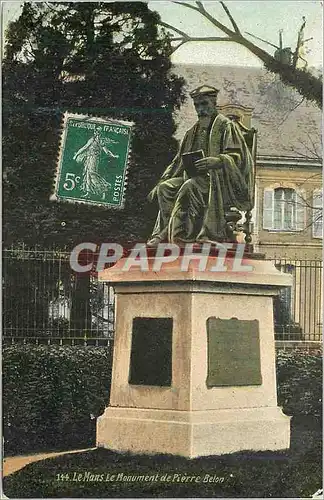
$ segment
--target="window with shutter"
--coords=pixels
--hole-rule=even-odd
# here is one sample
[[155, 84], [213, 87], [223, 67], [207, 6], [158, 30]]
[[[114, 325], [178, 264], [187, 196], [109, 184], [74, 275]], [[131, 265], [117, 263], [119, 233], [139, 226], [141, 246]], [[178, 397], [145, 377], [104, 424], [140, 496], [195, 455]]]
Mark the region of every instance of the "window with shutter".
[[323, 219], [322, 221], [323, 213], [323, 191], [320, 189], [318, 189], [313, 191], [313, 214], [312, 234], [314, 238], [323, 238]]
[[297, 192], [291, 188], [280, 188], [275, 189], [267, 188], [264, 191], [263, 219], [263, 228], [266, 229], [284, 231], [302, 231], [305, 227], [305, 194], [302, 190]]
[[265, 188], [264, 190], [263, 211], [263, 228], [266, 229], [273, 229], [273, 223], [274, 201], [274, 190], [271, 188]]

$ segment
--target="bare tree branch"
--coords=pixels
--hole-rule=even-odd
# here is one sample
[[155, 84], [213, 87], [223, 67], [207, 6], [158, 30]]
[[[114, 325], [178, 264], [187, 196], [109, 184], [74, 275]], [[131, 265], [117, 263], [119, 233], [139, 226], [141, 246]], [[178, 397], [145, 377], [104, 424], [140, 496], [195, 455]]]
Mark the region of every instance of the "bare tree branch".
[[196, 7], [192, 5], [185, 2], [174, 1], [174, 3], [181, 5], [185, 7], [190, 8], [198, 12], [204, 17], [212, 24], [228, 35], [231, 39], [230, 41], [235, 41], [233, 40], [237, 37], [241, 38], [242, 36], [241, 34], [231, 30], [221, 23], [210, 14], [208, 12], [204, 7], [202, 3], [203, 2], [196, 2], [196, 3], [198, 7]]
[[300, 181], [297, 185], [299, 189], [300, 188], [304, 186], [308, 181], [313, 179], [316, 178], [321, 178], [321, 174], [319, 173], [315, 173], [317, 174], [313, 174], [304, 179], [301, 183]]
[[197, 0], [196, 3], [196, 4], [201, 12], [202, 10], [203, 12], [204, 8], [203, 3], [201, 1]]
[[225, 11], [231, 22], [234, 29], [236, 33], [241, 34], [241, 33], [238, 27], [228, 8], [224, 3], [223, 1], [220, 1], [220, 3]]
[[[224, 2], [220, 2], [232, 23], [234, 31], [223, 24], [214, 17], [206, 10], [201, 1], [196, 1], [196, 5], [185, 2], [174, 0], [174, 3], [193, 10], [200, 14], [214, 26], [228, 36], [228, 38], [220, 37], [191, 37], [186, 33], [171, 25], [160, 21], [161, 25], [173, 31], [182, 37], [182, 41], [178, 38], [174, 41], [181, 41], [178, 45], [173, 48], [173, 53], [186, 42], [195, 41], [225, 41], [238, 43], [243, 46], [262, 61], [267, 69], [273, 73], [278, 75], [284, 83], [296, 89], [305, 98], [315, 102], [320, 107], [322, 107], [322, 80], [305, 69], [300, 69], [295, 67], [296, 65], [283, 62], [279, 60], [265, 50], [258, 46], [242, 35], [233, 17], [230, 13]], [[299, 30], [298, 39], [299, 41], [298, 50], [304, 42], [303, 37], [304, 24]], [[277, 49], [279, 48], [272, 43], [264, 41]], [[296, 58], [296, 50], [293, 56]], [[251, 34], [248, 35], [258, 38]]]
[[268, 44], [269, 45], [277, 49], [281, 48], [272, 43], [248, 32], [244, 32], [247, 34], [258, 40]]
[[[309, 147], [305, 141], [301, 140], [300, 141], [300, 142], [302, 145], [311, 155], [310, 157], [313, 159], [317, 159], [317, 160], [321, 159], [317, 156], [316, 150], [314, 153], [314, 150]], [[305, 155], [306, 157], [308, 156], [306, 155]]]
[[[172, 30], [182, 36], [182, 39], [185, 39], [185, 41], [189, 41], [190, 40], [190, 36], [186, 33], [175, 27], [165, 22], [161, 21], [159, 21], [159, 24], [164, 27], [168, 29]], [[178, 38], [177, 40], [179, 40]]]
[[183, 43], [195, 41], [230, 41], [232, 40], [228, 37], [193, 37], [175, 27], [172, 26], [165, 22], [161, 21], [160, 20], [159, 24], [164, 27], [174, 31], [180, 35], [182, 36], [180, 37], [174, 37], [170, 40], [173, 41], [183, 41]]
[[[309, 144], [304, 140], [300, 139], [299, 141], [304, 149], [302, 150], [296, 147], [291, 149], [300, 156], [307, 159], [311, 159], [322, 163], [322, 135], [318, 132], [312, 134], [307, 131], [306, 133], [308, 140], [310, 144]], [[322, 174], [314, 174], [314, 176], [320, 175]], [[315, 137], [318, 141], [316, 144]]]
[[[194, 6], [185, 2], [177, 1], [177, 0], [173, 2], [180, 5], [185, 7], [190, 8], [198, 12], [213, 25], [228, 35], [229, 38], [228, 41], [236, 42], [244, 46], [265, 63], [265, 64], [278, 63], [274, 58], [274, 57], [264, 50], [252, 43], [251, 41], [244, 37], [240, 31], [234, 31], [230, 29], [215, 18], [208, 12], [200, 1], [196, 2], [197, 7]], [[198, 39], [201, 41], [205, 40], [205, 36]], [[170, 29], [175, 29], [170, 24]]]
[[159, 24], [164, 27], [173, 31], [182, 36], [178, 37], [172, 37], [171, 41], [174, 42], [182, 42], [173, 47], [172, 53], [174, 52], [181, 46], [187, 42], [194, 42], [205, 41], [209, 42], [222, 41], [230, 41], [232, 40], [228, 37], [193, 37], [189, 35], [183, 31], [165, 22], [161, 21], [160, 20]]
[[179, 48], [184, 44], [187, 42], [184, 40], [182, 41], [178, 44], [179, 45], [174, 46], [172, 53]]
[[286, 120], [291, 112], [292, 112], [296, 109], [304, 102], [305, 98], [306, 97], [302, 97], [302, 98], [293, 108], [288, 111], [282, 120], [278, 125], [279, 126], [281, 126]]
[[184, 6], [188, 8], [190, 8], [196, 11], [200, 12], [200, 9], [199, 8], [194, 6], [190, 4], [188, 4], [185, 2], [178, 1], [174, 1], [174, 3]]
[[300, 49], [304, 43], [303, 36], [304, 30], [306, 23], [306, 19], [303, 15], [303, 21], [300, 29], [298, 33], [298, 37], [295, 51], [293, 57], [293, 61], [292, 63], [294, 67], [296, 67], [299, 56], [299, 53]]
[[237, 33], [228, 28], [211, 15], [204, 7], [202, 3], [200, 2], [201, 7], [200, 8], [199, 12], [212, 24], [225, 33], [232, 39], [232, 41], [241, 39], [242, 37], [241, 33]]
[[227, 41], [232, 41], [227, 37], [193, 37], [189, 36], [188, 39], [189, 40], [184, 40], [183, 37], [174, 37], [170, 40], [173, 41], [183, 41], [183, 43], [190, 42], [197, 42], [201, 41], [205, 42], [224, 41], [229, 42]]
[[284, 205], [287, 206], [295, 206], [306, 207], [310, 209], [311, 210], [317, 211], [322, 210], [321, 208], [314, 206], [313, 205], [308, 199], [298, 194], [298, 200], [300, 201], [294, 200], [288, 200], [284, 201]]
[[[230, 29], [215, 18], [206, 10], [201, 2], [196, 2], [197, 7], [187, 3], [186, 2], [174, 1], [175, 3], [194, 10], [198, 12], [213, 25], [217, 28], [224, 32], [229, 37], [228, 41], [236, 42], [244, 46], [260, 59], [267, 65], [281, 65], [274, 58], [274, 57], [264, 50], [254, 44], [249, 40], [243, 36], [241, 32], [237, 32]], [[199, 41], [204, 41], [206, 37], [199, 37]], [[174, 27], [170, 25], [170, 29], [173, 29]]]
[[[322, 157], [319, 151], [318, 150], [318, 145], [316, 145], [311, 135], [307, 130], [306, 134], [312, 146], [315, 157], [322, 161]], [[319, 136], [321, 144], [322, 144], [322, 136]], [[322, 151], [322, 148], [321, 149]]]

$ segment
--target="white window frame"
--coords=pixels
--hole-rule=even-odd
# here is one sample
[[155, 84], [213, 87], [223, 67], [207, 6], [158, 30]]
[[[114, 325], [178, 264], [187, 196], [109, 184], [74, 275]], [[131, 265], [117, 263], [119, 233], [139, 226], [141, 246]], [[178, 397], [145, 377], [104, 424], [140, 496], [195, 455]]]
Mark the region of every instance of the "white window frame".
[[[312, 220], [312, 237], [318, 239], [323, 239], [323, 188], [318, 188], [313, 191]], [[320, 209], [322, 212], [320, 222], [320, 224], [318, 219], [319, 213]]]
[[[263, 229], [275, 232], [299, 232], [305, 230], [306, 203], [302, 200], [305, 200], [305, 195], [304, 190], [298, 189], [296, 187], [288, 186], [276, 186], [264, 188], [263, 199]], [[285, 209], [284, 211], [285, 204], [283, 199], [281, 214], [281, 223], [279, 228], [275, 228], [275, 190], [279, 189], [283, 190], [293, 190], [295, 194], [292, 196], [295, 198], [292, 211], [293, 223], [291, 228], [285, 228], [284, 220], [285, 214]], [[300, 199], [300, 202], [297, 200]]]

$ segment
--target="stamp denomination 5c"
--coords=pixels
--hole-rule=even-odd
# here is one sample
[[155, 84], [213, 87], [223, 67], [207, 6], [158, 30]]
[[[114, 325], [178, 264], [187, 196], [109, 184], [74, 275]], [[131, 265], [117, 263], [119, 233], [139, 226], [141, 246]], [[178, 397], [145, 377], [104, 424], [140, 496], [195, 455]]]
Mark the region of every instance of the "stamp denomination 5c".
[[130, 151], [131, 134], [133, 123], [123, 121], [69, 113], [65, 113], [57, 169], [54, 195], [52, 199], [106, 206], [119, 209], [123, 208], [126, 183], [126, 177]]

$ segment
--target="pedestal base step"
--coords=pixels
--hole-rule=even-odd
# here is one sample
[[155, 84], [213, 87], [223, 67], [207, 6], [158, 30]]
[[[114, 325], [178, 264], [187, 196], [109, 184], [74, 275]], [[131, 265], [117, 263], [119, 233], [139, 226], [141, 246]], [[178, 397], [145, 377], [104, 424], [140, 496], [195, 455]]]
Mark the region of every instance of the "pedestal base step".
[[170, 454], [183, 456], [189, 458], [211, 455], [220, 455], [245, 450], [277, 450], [288, 449], [290, 445], [290, 417], [284, 415], [279, 407], [244, 408], [220, 410], [188, 411], [112, 407], [107, 407], [103, 415], [97, 419], [97, 446], [124, 452], [151, 454]]

